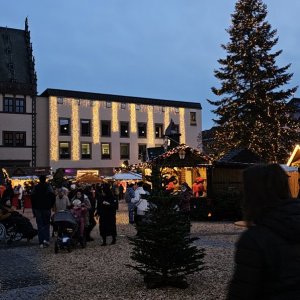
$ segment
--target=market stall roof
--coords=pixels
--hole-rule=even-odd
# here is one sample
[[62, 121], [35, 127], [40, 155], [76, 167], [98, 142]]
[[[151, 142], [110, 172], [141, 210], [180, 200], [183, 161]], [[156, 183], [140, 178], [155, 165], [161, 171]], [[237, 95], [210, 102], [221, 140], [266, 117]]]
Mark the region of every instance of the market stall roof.
[[122, 173], [117, 173], [114, 175], [112, 177], [113, 180], [121, 180], [125, 181], [130, 180], [142, 180], [142, 175], [138, 173], [130, 172], [120, 172]]
[[[207, 155], [203, 153], [198, 150], [186, 145], [187, 144], [182, 144], [156, 157], [147, 163], [156, 163], [162, 166], [167, 167], [195, 167], [198, 165], [207, 165], [211, 163], [211, 158]], [[184, 151], [184, 157], [180, 158], [180, 154]]]
[[91, 173], [87, 173], [83, 175], [77, 178], [76, 177], [76, 182], [81, 183], [99, 183], [103, 182], [103, 179], [100, 178], [96, 175]]
[[287, 163], [287, 166], [295, 166], [299, 167], [300, 165], [300, 145], [298, 145], [300, 144], [296, 145]]

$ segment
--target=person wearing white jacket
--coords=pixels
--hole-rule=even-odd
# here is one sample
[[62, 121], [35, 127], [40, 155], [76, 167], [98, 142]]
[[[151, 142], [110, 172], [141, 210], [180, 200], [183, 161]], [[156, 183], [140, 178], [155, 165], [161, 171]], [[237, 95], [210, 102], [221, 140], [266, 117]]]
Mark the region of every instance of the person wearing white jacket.
[[136, 207], [137, 208], [136, 212], [136, 220], [135, 220], [138, 226], [139, 225], [141, 223], [146, 212], [149, 208], [149, 204], [147, 200], [144, 196], [150, 194], [144, 190], [143, 187], [143, 182], [141, 181], [142, 182], [138, 182], [137, 185], [138, 186], [135, 191], [135, 196], [131, 201]]

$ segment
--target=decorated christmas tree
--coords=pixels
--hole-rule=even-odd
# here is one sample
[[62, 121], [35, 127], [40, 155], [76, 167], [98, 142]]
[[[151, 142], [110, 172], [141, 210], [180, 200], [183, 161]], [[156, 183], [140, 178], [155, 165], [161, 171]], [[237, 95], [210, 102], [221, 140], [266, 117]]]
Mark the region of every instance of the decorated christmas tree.
[[230, 36], [230, 40], [227, 44], [222, 46], [227, 53], [226, 57], [218, 61], [221, 66], [215, 73], [215, 77], [219, 80], [221, 85], [219, 88], [213, 87], [212, 91], [220, 99], [208, 102], [218, 107], [213, 112], [218, 116], [215, 121], [218, 126], [214, 136], [213, 151], [221, 156], [233, 149], [240, 148], [246, 148], [251, 149], [267, 161], [281, 162], [286, 160], [293, 144], [298, 138], [297, 125], [291, 116], [292, 108], [287, 105], [287, 100], [295, 94], [296, 87], [285, 88], [291, 79], [293, 74], [288, 73], [289, 65], [282, 67], [276, 66], [276, 60], [282, 51], [271, 51], [278, 41], [277, 33], [266, 20], [267, 14], [267, 6], [260, 0], [240, 0], [236, 2], [235, 11], [232, 15], [232, 24], [227, 31]]
[[144, 282], [148, 288], [155, 288], [168, 285], [183, 288], [188, 288], [187, 275], [199, 271], [203, 269], [203, 264], [204, 250], [196, 247], [193, 243], [197, 238], [190, 238], [190, 223], [178, 210], [176, 205], [178, 198], [164, 192], [158, 184], [161, 180], [157, 176], [159, 175], [156, 167], [154, 167], [152, 177], [155, 188], [153, 195], [148, 198], [150, 208], [146, 215], [145, 220], [138, 227], [138, 235], [133, 237], [129, 237], [130, 242], [133, 246], [131, 257], [134, 263], [128, 266], [136, 270], [144, 276]]

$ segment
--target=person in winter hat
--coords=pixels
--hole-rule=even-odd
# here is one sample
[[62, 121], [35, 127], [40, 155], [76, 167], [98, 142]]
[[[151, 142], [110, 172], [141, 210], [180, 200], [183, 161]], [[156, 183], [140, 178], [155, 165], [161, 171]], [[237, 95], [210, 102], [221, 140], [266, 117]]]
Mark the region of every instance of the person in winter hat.
[[256, 299], [293, 300], [300, 299], [300, 200], [291, 198], [287, 173], [277, 164], [269, 164], [265, 165], [256, 165], [245, 170], [243, 174], [244, 190], [244, 217], [248, 228], [241, 236], [236, 246], [235, 263], [235, 268], [232, 280], [229, 285], [227, 297], [228, 300]]

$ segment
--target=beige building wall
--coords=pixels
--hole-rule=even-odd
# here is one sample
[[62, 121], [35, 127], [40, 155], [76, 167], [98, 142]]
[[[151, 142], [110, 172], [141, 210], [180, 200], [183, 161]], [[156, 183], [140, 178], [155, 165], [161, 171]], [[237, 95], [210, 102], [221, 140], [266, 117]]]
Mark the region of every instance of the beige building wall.
[[36, 146], [37, 146], [36, 155], [37, 160], [36, 165], [39, 166], [50, 166], [49, 151], [49, 105], [48, 98], [44, 97], [38, 97], [36, 101], [36, 108], [37, 114], [36, 125], [37, 129]]
[[[0, 125], [0, 144], [2, 147], [0, 147], [0, 160], [18, 161], [19, 160], [27, 160], [31, 162], [32, 158], [32, 113], [32, 98], [26, 95], [25, 100], [26, 113], [3, 113], [3, 97], [24, 98], [24, 95], [15, 95], [5, 94], [4, 96], [0, 94], [0, 111], [2, 112], [0, 115], [1, 120]], [[23, 147], [4, 147], [3, 144], [3, 131], [26, 132], [26, 145]]]

